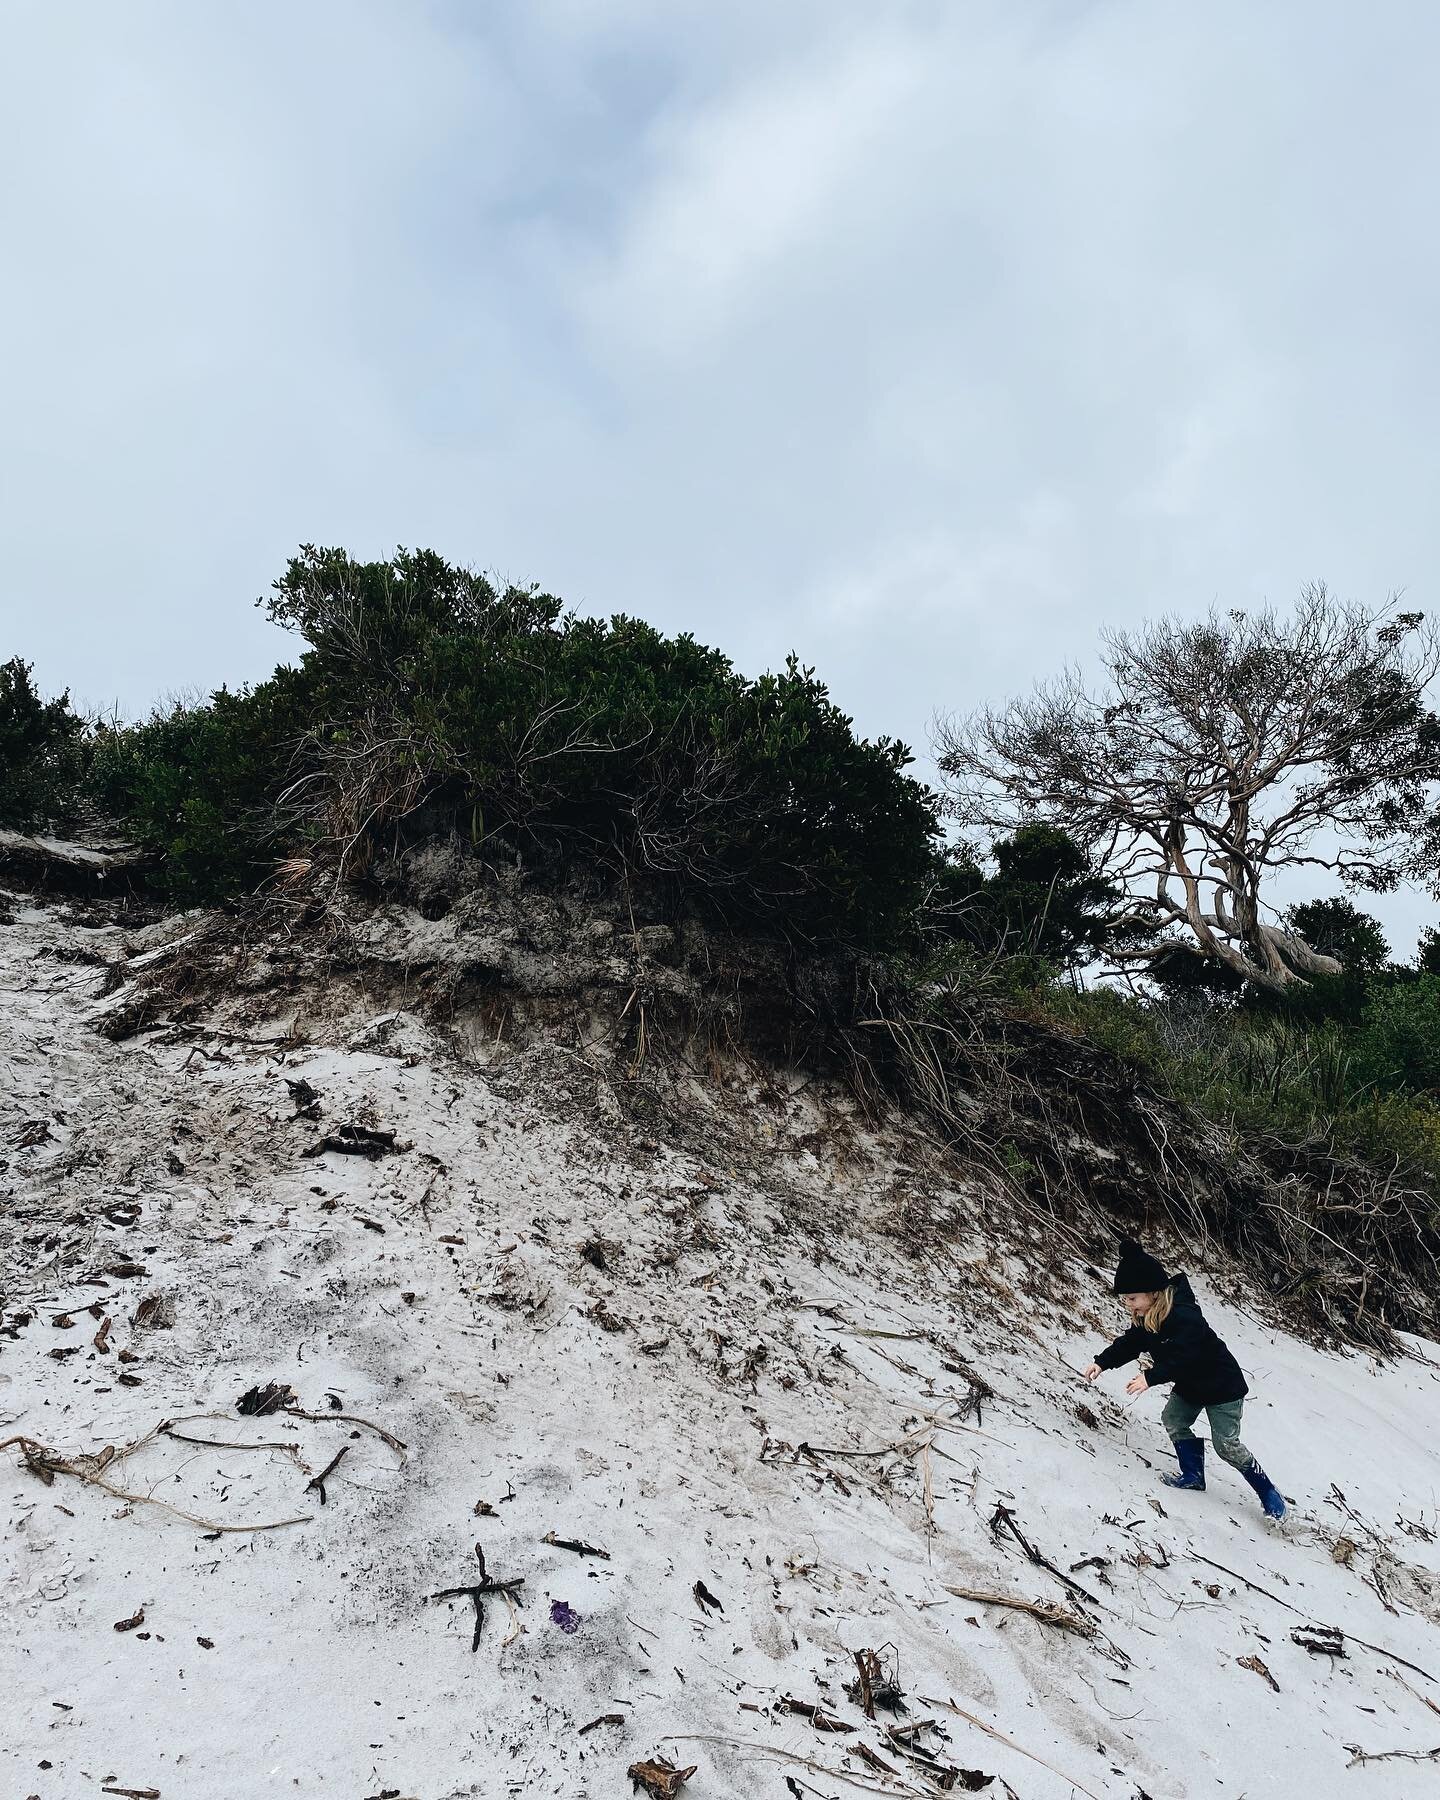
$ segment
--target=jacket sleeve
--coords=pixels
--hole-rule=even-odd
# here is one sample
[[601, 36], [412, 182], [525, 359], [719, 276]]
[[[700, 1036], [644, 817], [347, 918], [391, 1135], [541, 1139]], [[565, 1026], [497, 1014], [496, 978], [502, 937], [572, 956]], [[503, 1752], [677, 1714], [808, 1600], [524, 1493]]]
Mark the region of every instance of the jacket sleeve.
[[1170, 1383], [1181, 1378], [1202, 1357], [1209, 1329], [1198, 1310], [1186, 1308], [1172, 1313], [1173, 1324], [1152, 1359], [1152, 1365], [1146, 1376], [1148, 1386], [1153, 1387]]
[[1095, 1355], [1094, 1361], [1103, 1369], [1116, 1368], [1133, 1361], [1146, 1346], [1147, 1334], [1139, 1327], [1131, 1326], [1106, 1348]]

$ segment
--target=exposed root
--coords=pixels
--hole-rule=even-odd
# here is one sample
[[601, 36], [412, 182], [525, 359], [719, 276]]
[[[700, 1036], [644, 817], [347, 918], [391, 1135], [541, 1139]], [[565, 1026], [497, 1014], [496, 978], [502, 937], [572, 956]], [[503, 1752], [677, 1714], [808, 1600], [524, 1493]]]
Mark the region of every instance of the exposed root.
[[165, 1432], [165, 1421], [129, 1444], [120, 1447], [108, 1446], [96, 1454], [82, 1453], [68, 1456], [20, 1434], [0, 1442], [0, 1451], [18, 1445], [26, 1467], [47, 1485], [52, 1485], [56, 1475], [68, 1475], [127, 1504], [147, 1504], [211, 1533], [242, 1534], [273, 1530], [305, 1522], [310, 1515], [250, 1524], [235, 1524], [213, 1521], [150, 1495], [131, 1492], [116, 1485], [107, 1478], [106, 1471], [130, 1457]]

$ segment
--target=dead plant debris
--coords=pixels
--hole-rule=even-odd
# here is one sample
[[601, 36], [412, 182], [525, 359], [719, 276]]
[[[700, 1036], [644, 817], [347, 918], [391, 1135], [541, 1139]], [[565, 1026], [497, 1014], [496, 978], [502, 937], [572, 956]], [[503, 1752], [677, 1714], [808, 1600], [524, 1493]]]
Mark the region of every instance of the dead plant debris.
[[850, 1733], [856, 1729], [853, 1725], [825, 1712], [817, 1704], [785, 1695], [778, 1703], [780, 1710], [808, 1719], [815, 1730], [830, 1733]]
[[697, 1772], [697, 1764], [682, 1768], [657, 1754], [648, 1759], [632, 1763], [627, 1772], [633, 1788], [642, 1788], [655, 1800], [674, 1800], [683, 1785]]
[[1440, 1762], [1440, 1745], [1428, 1751], [1394, 1750], [1376, 1753], [1367, 1753], [1357, 1744], [1347, 1744], [1343, 1747], [1351, 1752], [1351, 1761], [1345, 1766], [1352, 1767], [1368, 1763], [1396, 1759], [1412, 1760], [1419, 1762]]
[[719, 1598], [710, 1591], [702, 1580], [697, 1580], [693, 1586], [693, 1594], [702, 1611], [708, 1616], [711, 1611], [717, 1611], [723, 1614], [724, 1608]]
[[957, 1597], [985, 1604], [1023, 1612], [1050, 1626], [1088, 1638], [1097, 1636], [1097, 1628], [1089, 1619], [1053, 1602], [1041, 1601], [1028, 1601], [1018, 1597], [999, 1594], [989, 1591], [958, 1586], [947, 1586], [946, 1591]]
[[560, 1538], [552, 1529], [540, 1541], [548, 1545], [565, 1550], [584, 1557], [592, 1557], [609, 1561], [611, 1553], [607, 1550], [576, 1539]]
[[1291, 1628], [1291, 1641], [1314, 1655], [1327, 1655], [1341, 1660], [1347, 1657], [1343, 1632], [1338, 1627], [1320, 1625]]
[[1030, 1562], [1045, 1569], [1059, 1580], [1065, 1587], [1078, 1595], [1092, 1605], [1098, 1606], [1099, 1602], [1084, 1587], [1058, 1568], [1052, 1561], [1039, 1552], [1020, 1527], [1014, 1510], [1000, 1502], [990, 1520], [990, 1528], [996, 1537], [1006, 1533], [1017, 1542]]
[[1255, 1653], [1248, 1656], [1235, 1658], [1238, 1665], [1262, 1677], [1277, 1694], [1282, 1691], [1266, 1663]]
[[853, 1652], [857, 1673], [855, 1680], [846, 1684], [845, 1693], [864, 1713], [867, 1719], [874, 1720], [877, 1709], [895, 1714], [904, 1713], [905, 1705], [898, 1673], [898, 1651], [895, 1645], [887, 1643], [876, 1649], [861, 1649]]
[[270, 1382], [262, 1385], [253, 1386], [242, 1394], [236, 1403], [236, 1410], [243, 1416], [267, 1416], [285, 1409], [297, 1398], [289, 1384]]
[[300, 1152], [305, 1158], [313, 1158], [329, 1152], [360, 1156], [372, 1161], [414, 1147], [398, 1142], [395, 1131], [368, 1127], [352, 1123], [339, 1125], [334, 1132], [326, 1134]]
[[304, 1522], [303, 1516], [255, 1524], [218, 1523], [203, 1518], [150, 1492], [130, 1492], [111, 1481], [109, 1471], [167, 1432], [170, 1421], [163, 1421], [130, 1443], [120, 1446], [106, 1445], [99, 1452], [66, 1455], [19, 1433], [0, 1442], [0, 1451], [18, 1445], [26, 1468], [46, 1485], [52, 1485], [57, 1474], [70, 1476], [130, 1505], [151, 1505], [215, 1535], [248, 1533], [273, 1530]]
[[322, 1471], [308, 1482], [306, 1491], [314, 1490], [318, 1492], [321, 1506], [327, 1504], [326, 1482], [352, 1447], [348, 1444], [341, 1447]]
[[609, 1725], [623, 1726], [626, 1722], [625, 1714], [617, 1712], [612, 1712], [597, 1716], [578, 1728], [577, 1735], [583, 1736], [602, 1726]]

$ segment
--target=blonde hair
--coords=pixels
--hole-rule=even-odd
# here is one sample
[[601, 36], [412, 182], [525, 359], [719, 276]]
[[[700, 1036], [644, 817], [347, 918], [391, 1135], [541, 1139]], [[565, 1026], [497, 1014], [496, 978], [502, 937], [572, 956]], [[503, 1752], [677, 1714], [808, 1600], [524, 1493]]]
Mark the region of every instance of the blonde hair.
[[1168, 1285], [1154, 1297], [1144, 1317], [1144, 1327], [1152, 1332], [1157, 1332], [1170, 1313], [1174, 1303], [1174, 1285]]

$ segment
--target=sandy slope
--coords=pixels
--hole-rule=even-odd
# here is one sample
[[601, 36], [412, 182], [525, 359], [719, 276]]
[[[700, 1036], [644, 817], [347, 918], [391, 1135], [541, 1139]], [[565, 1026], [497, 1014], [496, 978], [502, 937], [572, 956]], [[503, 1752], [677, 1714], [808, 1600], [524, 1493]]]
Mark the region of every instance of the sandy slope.
[[[1159, 1401], [1085, 1390], [1074, 1371], [1103, 1339], [1022, 1293], [1033, 1246], [977, 1228], [979, 1198], [936, 1182], [912, 1146], [835, 1122], [811, 1090], [788, 1102], [696, 1081], [686, 1131], [649, 1138], [620, 1116], [604, 1054], [561, 1048], [459, 1058], [414, 1018], [380, 1018], [346, 994], [296, 996], [252, 1037], [308, 1036], [296, 1050], [160, 1032], [112, 1045], [93, 1030], [101, 970], [68, 958], [140, 948], [138, 940], [22, 903], [0, 935], [2, 1005], [0, 1437], [18, 1433], [65, 1455], [124, 1446], [165, 1422], [226, 1449], [159, 1436], [102, 1470], [113, 1487], [233, 1528], [300, 1516], [298, 1525], [221, 1534], [59, 1473], [46, 1487], [12, 1446], [1, 1455], [5, 1795], [70, 1798], [120, 1786], [180, 1800], [258, 1796], [625, 1795], [630, 1762], [657, 1753], [697, 1768], [687, 1796], [935, 1792], [931, 1778], [845, 1695], [856, 1649], [888, 1647], [926, 1751], [1020, 1796], [1410, 1796], [1428, 1790], [1438, 1771], [1404, 1759], [1348, 1767], [1351, 1755], [1440, 1746], [1440, 1684], [1354, 1644], [1338, 1662], [1291, 1643], [1306, 1617], [1335, 1624], [1440, 1675], [1439, 1371], [1324, 1355], [1266, 1329], [1197, 1283], [1253, 1381], [1247, 1438], [1297, 1505], [1288, 1537], [1270, 1534], [1250, 1493], [1222, 1466], [1203, 1497], [1163, 1491]], [[1093, 1637], [946, 1592], [955, 1585], [1060, 1605], [1067, 1589], [990, 1524], [1002, 1503], [1053, 1564], [1092, 1595]], [[492, 1598], [473, 1655], [471, 1602], [426, 1597], [475, 1579], [477, 1541], [494, 1579], [523, 1579], [518, 1613]], [[407, 1147], [378, 1160], [302, 1150], [347, 1121], [394, 1129]], [[242, 1390], [287, 1381], [307, 1410], [369, 1421], [236, 1416]], [[853, 1731], [818, 1733], [784, 1698], [818, 1704]], [[320, 1090], [320, 1119], [297, 1119], [287, 1077]], [[344, 1448], [322, 1506], [306, 1482]], [[608, 1550], [604, 1559], [545, 1543], [548, 1533]], [[173, 1324], [133, 1323], [147, 1296]], [[969, 1370], [995, 1391], [975, 1416]], [[1340, 1531], [1355, 1544], [1350, 1567], [1331, 1558]], [[1119, 1326], [1093, 1282], [1094, 1322]]]

